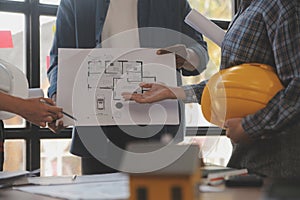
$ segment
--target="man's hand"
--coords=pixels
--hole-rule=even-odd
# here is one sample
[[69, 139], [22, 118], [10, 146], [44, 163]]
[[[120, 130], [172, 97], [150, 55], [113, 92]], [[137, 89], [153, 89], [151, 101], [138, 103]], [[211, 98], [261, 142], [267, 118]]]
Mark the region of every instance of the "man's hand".
[[167, 99], [173, 99], [182, 98], [179, 96], [185, 95], [183, 89], [179, 88], [172, 88], [162, 84], [152, 83], [141, 83], [139, 87], [146, 88], [150, 89], [142, 94], [124, 92], [122, 95], [125, 100], [133, 100], [139, 103], [151, 103], [156, 102]]
[[176, 67], [177, 69], [181, 69], [184, 68], [184, 69], [189, 71], [193, 71], [196, 69], [194, 65], [189, 61], [191, 56], [191, 55], [196, 54], [191, 50], [186, 48], [185, 45], [179, 44], [176, 45], [160, 49], [157, 51], [157, 55], [162, 55], [170, 53], [175, 53], [176, 59]]
[[62, 129], [66, 128], [63, 123], [63, 121], [59, 121], [58, 124], [59, 125], [56, 125], [56, 121], [57, 120], [53, 121], [49, 123], [48, 122], [48, 127], [51, 131], [55, 133], [59, 133]]
[[244, 130], [242, 126], [242, 118], [232, 118], [234, 119], [229, 119], [225, 122], [224, 126], [226, 129], [226, 136], [231, 139], [234, 143], [239, 143], [243, 144], [250, 143], [252, 139], [249, 136]]
[[[48, 127], [51, 131], [55, 133], [59, 133], [62, 129], [66, 128], [63, 123], [63, 121], [59, 121], [57, 126], [56, 124], [56, 120], [51, 121], [53, 122], [48, 123]], [[57, 93], [53, 94], [51, 98], [54, 103], [55, 105], [56, 103], [57, 96], [56, 94]]]
[[32, 98], [30, 99], [21, 99], [20, 105], [17, 110], [16, 113], [17, 113], [27, 120], [39, 126], [44, 127], [45, 127], [47, 123], [50, 123], [58, 119], [62, 118], [63, 114], [62, 113], [62, 108], [56, 107], [54, 103], [51, 99], [43, 98]]

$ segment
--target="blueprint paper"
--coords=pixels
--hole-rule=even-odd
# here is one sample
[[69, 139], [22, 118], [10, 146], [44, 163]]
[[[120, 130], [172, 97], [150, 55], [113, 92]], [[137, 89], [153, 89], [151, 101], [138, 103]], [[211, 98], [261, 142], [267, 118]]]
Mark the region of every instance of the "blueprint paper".
[[28, 177], [28, 183], [36, 185], [42, 185], [47, 186], [52, 185], [56, 185], [77, 184], [89, 183], [102, 182], [111, 182], [124, 181], [128, 181], [128, 175], [123, 173], [110, 173], [106, 174], [96, 174], [88, 175], [76, 176], [76, 179], [73, 178], [73, 176], [56, 176], [36, 177]]
[[128, 180], [121, 180], [123, 181], [103, 182], [96, 182], [88, 183], [72, 184], [60, 185], [38, 186], [33, 186], [15, 187], [14, 189], [30, 193], [48, 196], [57, 198], [75, 200], [106, 200], [125, 199], [129, 199], [129, 193]]
[[208, 19], [204, 16], [194, 9], [192, 9], [185, 19], [185, 22], [197, 31], [201, 33], [211, 40], [219, 46], [221, 46], [224, 39], [225, 33], [225, 31], [223, 30], [214, 23]]
[[67, 117], [63, 116], [64, 125], [90, 126], [101, 125], [132, 125], [179, 124], [179, 119], [178, 102], [175, 100], [167, 100], [152, 104], [139, 104], [132, 101], [124, 101], [121, 95], [124, 92], [135, 92], [139, 93], [146, 92], [138, 86], [142, 82], [151, 82], [163, 83], [169, 86], [177, 86], [175, 54], [156, 55], [156, 49], [128, 49], [100, 48], [98, 49], [59, 49], [57, 97], [57, 105], [63, 108], [63, 110], [78, 119], [75, 122]]

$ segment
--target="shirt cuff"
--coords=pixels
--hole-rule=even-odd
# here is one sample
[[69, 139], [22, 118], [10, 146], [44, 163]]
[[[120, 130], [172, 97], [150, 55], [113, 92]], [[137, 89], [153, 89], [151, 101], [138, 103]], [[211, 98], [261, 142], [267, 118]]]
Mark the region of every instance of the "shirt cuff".
[[47, 75], [49, 80], [50, 86], [48, 89], [48, 94], [47, 94], [50, 99], [57, 91], [57, 68], [58, 67], [54, 68], [50, 71], [49, 71]]
[[198, 60], [199, 62], [197, 66], [195, 66], [197, 71], [199, 72], [197, 73], [199, 73], [203, 72], [206, 68], [207, 64], [209, 60], [209, 57], [206, 49], [200, 45], [195, 45], [187, 47], [195, 52], [194, 53], [198, 56]]
[[183, 89], [185, 93], [186, 97], [183, 101], [185, 103], [199, 103], [198, 98], [197, 100], [197, 95], [196, 95], [194, 90], [192, 86], [190, 85], [184, 85], [186, 86], [181, 86]]

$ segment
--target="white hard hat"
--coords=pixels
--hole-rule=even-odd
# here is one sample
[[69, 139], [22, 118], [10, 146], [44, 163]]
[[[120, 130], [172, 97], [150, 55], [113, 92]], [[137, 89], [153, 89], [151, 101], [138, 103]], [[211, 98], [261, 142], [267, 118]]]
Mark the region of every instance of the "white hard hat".
[[[28, 98], [28, 82], [26, 77], [23, 72], [13, 65], [0, 59], [0, 92], [2, 92], [10, 95], [19, 97], [24, 98]], [[3, 120], [11, 118], [15, 116], [15, 114], [3, 111], [0, 111], [0, 119]]]

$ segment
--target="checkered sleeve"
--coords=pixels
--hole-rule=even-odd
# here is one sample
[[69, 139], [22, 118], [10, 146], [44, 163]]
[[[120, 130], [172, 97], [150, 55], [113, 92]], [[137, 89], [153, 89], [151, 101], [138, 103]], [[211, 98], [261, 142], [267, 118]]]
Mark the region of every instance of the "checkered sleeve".
[[202, 93], [206, 84], [207, 81], [203, 81], [198, 84], [190, 85], [181, 86], [184, 90], [186, 97], [187, 98], [182, 101], [185, 103], [201, 103], [201, 99]]
[[[300, 42], [300, 21], [299, 10], [291, 7], [291, 8], [282, 10], [278, 12], [278, 18], [268, 22], [266, 21], [268, 33], [271, 41], [272, 41], [272, 48], [275, 60], [276, 69], [278, 76], [285, 88], [277, 93], [269, 102], [265, 108], [251, 115], [246, 116], [242, 121], [242, 125], [245, 130], [250, 136], [255, 137], [267, 136], [271, 137], [274, 132], [286, 129], [290, 126], [299, 123], [300, 109]], [[275, 11], [270, 13], [270, 16], [274, 17], [274, 13]], [[279, 26], [272, 26], [276, 23]]]

